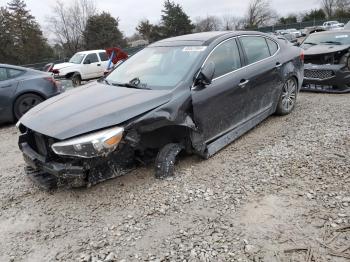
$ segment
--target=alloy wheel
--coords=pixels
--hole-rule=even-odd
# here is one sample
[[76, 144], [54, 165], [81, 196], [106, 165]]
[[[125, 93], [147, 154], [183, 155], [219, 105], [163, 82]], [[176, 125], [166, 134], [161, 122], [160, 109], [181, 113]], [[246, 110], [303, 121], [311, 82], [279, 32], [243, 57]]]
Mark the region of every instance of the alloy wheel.
[[287, 111], [290, 111], [294, 106], [296, 99], [296, 94], [297, 90], [296, 83], [293, 79], [289, 79], [284, 85], [283, 87], [282, 96], [282, 104], [283, 108]]

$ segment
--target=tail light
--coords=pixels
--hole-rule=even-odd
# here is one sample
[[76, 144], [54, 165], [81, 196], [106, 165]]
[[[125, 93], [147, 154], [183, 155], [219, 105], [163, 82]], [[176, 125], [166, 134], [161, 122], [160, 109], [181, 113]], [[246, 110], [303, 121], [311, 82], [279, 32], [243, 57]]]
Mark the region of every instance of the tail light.
[[58, 69], [51, 69], [51, 72], [54, 74], [59, 74], [60, 73]]
[[48, 77], [44, 78], [44, 79], [50, 82], [53, 86], [56, 91], [61, 92], [62, 90], [61, 84], [52, 77]]
[[305, 59], [304, 52], [305, 51], [301, 51], [300, 56], [301, 61], [304, 62], [304, 57]]

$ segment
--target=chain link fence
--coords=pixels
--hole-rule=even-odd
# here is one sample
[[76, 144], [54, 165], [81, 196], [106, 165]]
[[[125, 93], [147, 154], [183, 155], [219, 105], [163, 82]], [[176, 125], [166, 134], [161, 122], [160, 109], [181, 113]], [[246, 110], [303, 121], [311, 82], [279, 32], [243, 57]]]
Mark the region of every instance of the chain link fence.
[[318, 20], [303, 22], [287, 24], [276, 25], [265, 27], [258, 28], [257, 30], [263, 32], [274, 32], [277, 30], [283, 30], [293, 28], [300, 30], [305, 28], [308, 27], [319, 26], [323, 25], [324, 22], [331, 21], [337, 21], [345, 24], [350, 21], [350, 18], [333, 18], [335, 19], [330, 19]]

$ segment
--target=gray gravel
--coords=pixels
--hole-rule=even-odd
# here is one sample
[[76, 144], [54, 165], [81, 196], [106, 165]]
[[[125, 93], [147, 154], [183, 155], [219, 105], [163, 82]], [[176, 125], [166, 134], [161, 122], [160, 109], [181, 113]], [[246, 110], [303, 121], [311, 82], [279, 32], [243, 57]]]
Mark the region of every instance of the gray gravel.
[[284, 117], [272, 117], [207, 161], [192, 156], [182, 159], [177, 167], [176, 176], [168, 180], [155, 180], [151, 166], [139, 169], [126, 176], [114, 179], [87, 189], [72, 190], [64, 189], [49, 193], [40, 190], [27, 179], [23, 172], [24, 163], [16, 144], [18, 135], [16, 129], [10, 126], [0, 128], [1, 147], [0, 152], [0, 261], [272, 261], [307, 261], [307, 256], [316, 261], [348, 261], [350, 237], [350, 183], [350, 95], [303, 94], [299, 96], [298, 106], [291, 115]]

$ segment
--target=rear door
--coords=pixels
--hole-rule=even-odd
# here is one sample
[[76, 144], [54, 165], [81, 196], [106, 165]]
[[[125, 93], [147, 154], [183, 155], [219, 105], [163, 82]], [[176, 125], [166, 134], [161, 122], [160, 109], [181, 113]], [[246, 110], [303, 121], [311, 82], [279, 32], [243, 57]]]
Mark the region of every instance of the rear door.
[[253, 117], [271, 108], [276, 99], [276, 95], [280, 93], [282, 82], [282, 77], [281, 73], [282, 61], [280, 61], [279, 49], [279, 45], [274, 41], [272, 39], [261, 36], [241, 36], [239, 39], [246, 57], [246, 66], [245, 70], [249, 76], [249, 90], [248, 90], [250, 99], [248, 108], [249, 116]]
[[16, 89], [18, 85], [18, 77], [25, 73], [24, 71], [15, 69], [12, 69], [4, 67], [0, 67], [0, 118], [4, 118], [9, 119], [9, 115], [12, 114], [12, 104], [14, 95], [16, 91]]
[[248, 91], [244, 82], [246, 81], [248, 76], [244, 70], [240, 70], [243, 64], [241, 58], [236, 38], [232, 38], [222, 42], [216, 46], [208, 57], [205, 63], [215, 62], [215, 73], [214, 78], [211, 84], [205, 87], [192, 87], [192, 101], [195, 121], [200, 130], [200, 135], [194, 138], [197, 142], [204, 142], [209, 143], [232, 129], [247, 118], [246, 107], [249, 102]]
[[87, 55], [86, 55], [85, 59], [84, 59], [82, 67], [83, 67], [84, 74], [84, 78], [87, 79], [97, 78], [100, 77], [101, 73], [101, 63], [98, 58], [97, 53], [91, 53]]
[[101, 63], [101, 69], [100, 71], [102, 77], [104, 73], [107, 69], [109, 59], [107, 53], [105, 52], [99, 52], [99, 56]]

